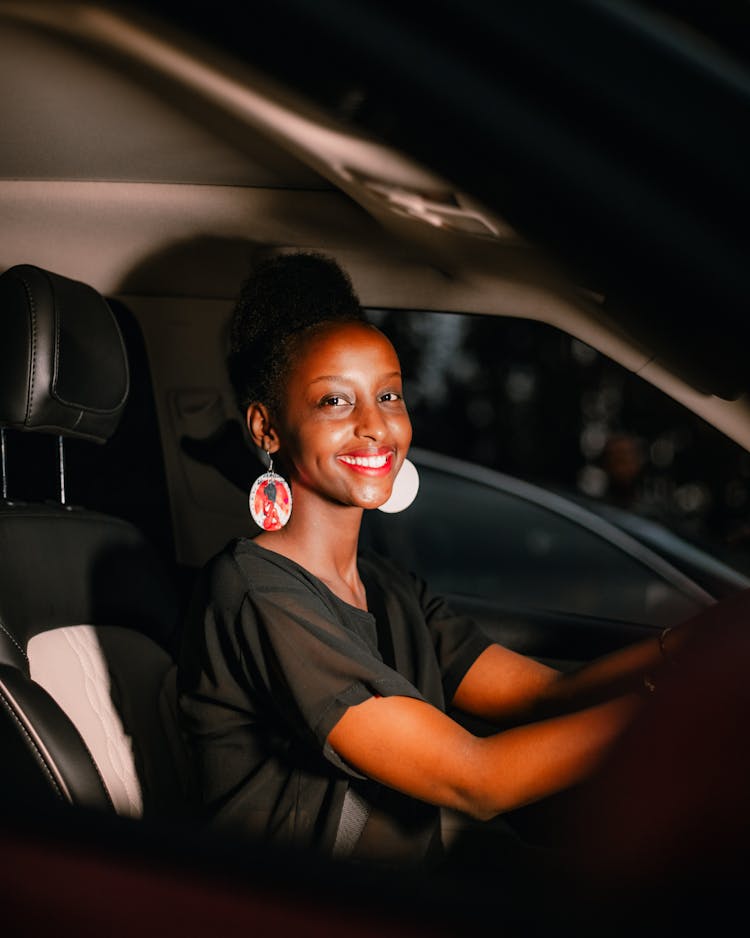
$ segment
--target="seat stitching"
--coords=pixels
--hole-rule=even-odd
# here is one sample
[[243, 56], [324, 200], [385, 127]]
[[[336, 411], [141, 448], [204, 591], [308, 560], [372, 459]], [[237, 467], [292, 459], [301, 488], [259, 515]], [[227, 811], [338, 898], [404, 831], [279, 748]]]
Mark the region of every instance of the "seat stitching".
[[113, 721], [118, 723], [124, 737], [128, 737], [111, 701], [103, 690], [104, 683], [109, 681], [100, 660], [93, 650], [92, 643], [98, 647], [98, 641], [91, 626], [84, 626], [85, 631], [64, 629], [64, 638], [78, 658], [84, 673], [84, 685], [89, 702], [98, 719], [106, 738], [106, 750], [110, 765], [122, 785], [131, 808], [138, 811], [142, 809], [134, 789], [132, 778], [122, 754], [118, 739], [119, 734], [112, 731]]
[[59, 350], [62, 327], [62, 310], [60, 304], [60, 299], [58, 291], [53, 291], [53, 311], [54, 319], [53, 324], [55, 349], [54, 351], [53, 374], [50, 388], [51, 396], [57, 399], [57, 384], [59, 376], [58, 371], [60, 354]]
[[28, 423], [30, 413], [33, 408], [33, 397], [35, 385], [36, 365], [36, 341], [37, 327], [36, 306], [33, 294], [30, 285], [26, 279], [20, 277], [25, 289], [30, 308], [32, 324], [31, 333], [31, 366], [29, 378], [30, 382], [29, 393], [27, 393], [27, 403], [26, 414], [24, 422]]
[[16, 647], [20, 651], [24, 658], [28, 661], [28, 656], [25, 650], [16, 639], [8, 630], [0, 619], [0, 628], [8, 637]]
[[0, 686], [0, 698], [3, 702], [7, 710], [18, 726], [35, 752], [38, 760], [57, 794], [64, 801], [68, 801], [50, 769], [42, 752], [18, 716], [10, 701]]
[[113, 770], [125, 789], [129, 803], [133, 806], [130, 788], [125, 775], [124, 764], [116, 745], [108, 718], [108, 707], [103, 694], [101, 681], [97, 677], [106, 678], [89, 643], [85, 640], [84, 635], [96, 641], [96, 636], [91, 634], [90, 627], [84, 627], [87, 632], [71, 631], [65, 630], [64, 637], [77, 656], [84, 672], [84, 684], [89, 702], [98, 719], [106, 738], [108, 759]]

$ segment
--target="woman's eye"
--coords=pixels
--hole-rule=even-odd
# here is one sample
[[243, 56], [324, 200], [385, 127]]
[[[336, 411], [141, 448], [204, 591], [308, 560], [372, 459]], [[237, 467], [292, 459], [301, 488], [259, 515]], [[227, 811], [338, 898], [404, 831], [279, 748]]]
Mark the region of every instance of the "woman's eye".
[[381, 402], [393, 402], [402, 400], [402, 395], [396, 392], [391, 391], [383, 394], [380, 397]]
[[321, 400], [321, 405], [325, 407], [334, 407], [346, 405], [350, 402], [340, 395], [331, 395]]

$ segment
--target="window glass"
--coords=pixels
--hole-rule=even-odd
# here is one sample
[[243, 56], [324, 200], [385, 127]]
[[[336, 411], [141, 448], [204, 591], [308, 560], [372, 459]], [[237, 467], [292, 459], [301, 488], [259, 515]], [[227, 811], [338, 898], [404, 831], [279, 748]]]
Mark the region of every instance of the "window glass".
[[[524, 479], [587, 505], [650, 544], [657, 551], [695, 552], [680, 570], [693, 572], [716, 559], [750, 575], [750, 527], [747, 522], [750, 454], [668, 396], [587, 345], [543, 323], [497, 317], [422, 312], [370, 310], [370, 316], [394, 342], [404, 367], [406, 397], [413, 423], [415, 446]], [[599, 544], [593, 551], [590, 531], [572, 530], [568, 521], [539, 515], [539, 511], [498, 492], [460, 490], [452, 495], [449, 480], [435, 478], [404, 517], [414, 522], [396, 538], [440, 573], [443, 589], [496, 597], [498, 583], [503, 582], [503, 596], [544, 595], [558, 607], [639, 620], [659, 604], [675, 602], [673, 591], [617, 549]], [[618, 576], [628, 605], [605, 611], [602, 597]]]
[[698, 611], [701, 606], [623, 550], [566, 517], [511, 493], [420, 465], [420, 488], [417, 500], [401, 514], [366, 513], [364, 542], [396, 559], [400, 564], [425, 578], [439, 593], [475, 596], [495, 601], [508, 608], [531, 607], [645, 623], [676, 622]]

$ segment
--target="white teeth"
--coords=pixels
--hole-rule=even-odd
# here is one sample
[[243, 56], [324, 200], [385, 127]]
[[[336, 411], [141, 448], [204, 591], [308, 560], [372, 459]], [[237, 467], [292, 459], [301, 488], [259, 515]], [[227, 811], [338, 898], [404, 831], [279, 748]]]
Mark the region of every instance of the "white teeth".
[[377, 455], [379, 456], [360, 457], [343, 456], [339, 457], [344, 463], [363, 467], [376, 469], [384, 467], [388, 461], [389, 455]]

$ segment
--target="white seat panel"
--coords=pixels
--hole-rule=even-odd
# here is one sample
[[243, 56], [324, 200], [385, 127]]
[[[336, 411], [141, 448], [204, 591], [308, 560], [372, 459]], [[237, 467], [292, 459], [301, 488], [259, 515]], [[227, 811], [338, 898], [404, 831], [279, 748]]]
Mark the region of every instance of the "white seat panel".
[[109, 668], [94, 627], [88, 624], [60, 628], [37, 634], [29, 641], [27, 649], [31, 678], [50, 694], [70, 718], [86, 744], [97, 766], [118, 814], [140, 818], [143, 811], [142, 791], [136, 770], [132, 738], [127, 732], [113, 701], [112, 684]]

